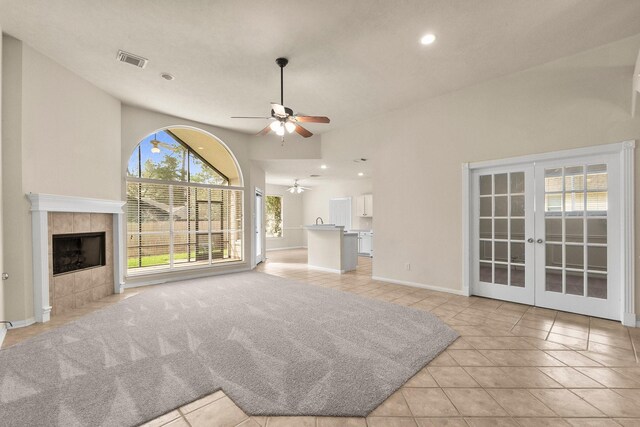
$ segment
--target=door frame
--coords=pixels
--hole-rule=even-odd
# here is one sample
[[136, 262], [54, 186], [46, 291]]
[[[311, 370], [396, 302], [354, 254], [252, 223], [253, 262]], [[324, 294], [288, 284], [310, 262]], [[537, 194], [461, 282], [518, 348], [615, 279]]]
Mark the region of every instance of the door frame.
[[566, 159], [604, 154], [617, 154], [619, 173], [620, 208], [618, 213], [620, 222], [620, 234], [619, 251], [621, 255], [617, 267], [620, 272], [620, 318], [623, 325], [628, 326], [640, 326], [640, 322], [636, 319], [635, 306], [635, 285], [634, 278], [635, 272], [634, 237], [635, 203], [634, 182], [635, 140], [624, 142], [535, 154], [496, 160], [467, 163], [462, 163], [462, 209], [463, 253], [462, 262], [463, 284], [463, 293], [471, 296], [471, 283], [473, 274], [472, 265], [472, 249], [473, 211], [471, 171], [475, 169], [488, 168], [503, 166], [513, 166], [560, 159]]
[[[254, 202], [253, 221], [253, 239], [254, 243], [252, 252], [253, 266], [254, 267], [265, 260], [265, 240], [263, 237], [265, 232], [264, 225], [264, 209], [265, 205], [264, 200], [265, 195], [263, 190], [255, 186], [255, 190], [253, 193]], [[260, 211], [260, 218], [258, 215], [258, 208], [257, 199], [259, 196], [261, 200]], [[258, 260], [257, 248], [260, 244], [261, 252]], [[258, 229], [258, 224], [259, 226], [259, 232]]]

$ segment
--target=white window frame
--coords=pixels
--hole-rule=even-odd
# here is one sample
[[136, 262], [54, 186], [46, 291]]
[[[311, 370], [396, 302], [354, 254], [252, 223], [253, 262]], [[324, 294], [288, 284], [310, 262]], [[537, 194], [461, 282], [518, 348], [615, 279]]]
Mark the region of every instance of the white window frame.
[[463, 295], [470, 295], [470, 288], [472, 277], [472, 267], [471, 234], [472, 226], [471, 179], [471, 171], [475, 169], [540, 162], [555, 159], [578, 157], [602, 154], [619, 154], [620, 178], [618, 183], [620, 190], [620, 224], [621, 228], [620, 251], [621, 256], [619, 265], [621, 282], [621, 299], [620, 303], [621, 323], [626, 326], [640, 326], [640, 321], [637, 320], [635, 310], [635, 287], [634, 222], [635, 218], [634, 167], [636, 141], [632, 140], [617, 143], [529, 155], [498, 160], [467, 163], [462, 163], [462, 205], [463, 253], [462, 262], [463, 284]]

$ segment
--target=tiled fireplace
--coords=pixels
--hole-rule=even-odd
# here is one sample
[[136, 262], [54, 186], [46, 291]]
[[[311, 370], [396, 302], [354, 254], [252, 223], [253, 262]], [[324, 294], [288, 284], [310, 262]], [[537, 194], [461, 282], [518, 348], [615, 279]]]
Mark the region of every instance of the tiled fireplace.
[[[81, 306], [114, 293], [113, 234], [113, 214], [99, 213], [83, 213], [49, 212], [48, 216], [49, 262], [49, 302], [52, 307], [51, 314], [55, 315]], [[78, 246], [76, 241], [81, 241], [88, 236], [100, 237], [100, 232], [104, 238], [104, 265], [97, 265], [86, 267], [79, 265], [77, 270], [71, 271], [69, 267], [65, 268], [59, 268], [64, 271], [56, 272], [54, 266], [54, 246], [52, 242], [54, 236], [64, 236], [72, 247]], [[69, 259], [69, 263], [78, 263], [77, 257], [81, 255], [58, 254], [59, 258]], [[58, 245], [58, 251], [64, 250]]]
[[[80, 307], [110, 294], [122, 292], [124, 275], [121, 258], [123, 251], [120, 235], [124, 225], [122, 206], [124, 202], [117, 200], [107, 200], [40, 194], [28, 194], [31, 203], [32, 223], [34, 317], [36, 322], [48, 322], [51, 314], [62, 313], [71, 309]], [[54, 274], [53, 254], [54, 250], [53, 236], [57, 237], [56, 250], [57, 255], [56, 274]], [[97, 245], [102, 245], [99, 255], [92, 254]], [[90, 239], [98, 236], [98, 240]]]

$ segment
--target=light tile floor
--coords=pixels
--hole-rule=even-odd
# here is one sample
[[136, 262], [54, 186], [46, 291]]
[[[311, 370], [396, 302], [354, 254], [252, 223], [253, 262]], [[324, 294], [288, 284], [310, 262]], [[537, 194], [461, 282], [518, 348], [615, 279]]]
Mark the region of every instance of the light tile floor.
[[[368, 297], [432, 312], [460, 333], [461, 337], [366, 418], [290, 417], [249, 417], [221, 391], [177, 409], [149, 422], [146, 426], [210, 426], [275, 427], [282, 426], [311, 427], [366, 426], [370, 427], [487, 426], [640, 426], [640, 329], [622, 327], [618, 322], [482, 298], [461, 296], [381, 282], [371, 279], [371, 259], [359, 258], [358, 270], [342, 275], [315, 271], [307, 268], [305, 250], [269, 252], [267, 261], [257, 270], [314, 285], [334, 288]], [[54, 317], [50, 323], [8, 331], [5, 347], [145, 290], [139, 287], [122, 295], [112, 296], [79, 310]]]

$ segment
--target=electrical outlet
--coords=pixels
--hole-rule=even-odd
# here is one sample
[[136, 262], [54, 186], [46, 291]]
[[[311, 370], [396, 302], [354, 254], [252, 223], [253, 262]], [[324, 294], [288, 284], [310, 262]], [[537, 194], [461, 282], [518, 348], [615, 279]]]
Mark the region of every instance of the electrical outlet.
[[409, 262], [406, 262], [405, 265], [405, 270], [409, 271], [411, 270], [411, 266]]

